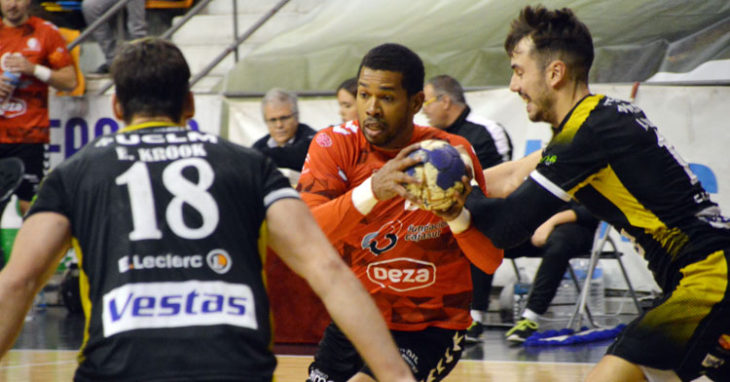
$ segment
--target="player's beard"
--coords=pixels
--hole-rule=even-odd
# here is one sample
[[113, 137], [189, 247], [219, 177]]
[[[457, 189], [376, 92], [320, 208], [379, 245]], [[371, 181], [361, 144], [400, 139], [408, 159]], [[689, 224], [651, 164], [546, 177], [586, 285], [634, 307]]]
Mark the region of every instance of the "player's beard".
[[555, 100], [553, 96], [549, 91], [547, 84], [542, 83], [541, 87], [527, 96], [528, 100], [527, 110], [528, 118], [534, 122], [547, 122], [553, 124], [559, 123], [559, 121], [553, 121], [553, 116], [554, 114], [553, 109], [555, 104]]
[[405, 146], [412, 135], [409, 129], [412, 130], [412, 124], [408, 125], [405, 118], [397, 123], [395, 128], [385, 120], [380, 118], [369, 117], [364, 120], [362, 127], [362, 131], [365, 138], [369, 143], [380, 148], [387, 149], [399, 149]]

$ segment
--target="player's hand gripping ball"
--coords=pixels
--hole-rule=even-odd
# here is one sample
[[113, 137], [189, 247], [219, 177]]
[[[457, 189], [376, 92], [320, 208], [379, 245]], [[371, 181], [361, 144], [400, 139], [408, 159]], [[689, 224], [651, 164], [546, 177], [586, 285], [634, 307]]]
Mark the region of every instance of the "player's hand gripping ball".
[[421, 180], [421, 184], [407, 184], [405, 188], [422, 202], [420, 208], [426, 210], [444, 210], [450, 207], [454, 201], [455, 196], [463, 192], [465, 186], [461, 180], [466, 173], [466, 167], [458, 150], [445, 141], [439, 140], [425, 140], [420, 142], [420, 147], [408, 155], [423, 158], [422, 162], [405, 170], [407, 174]]

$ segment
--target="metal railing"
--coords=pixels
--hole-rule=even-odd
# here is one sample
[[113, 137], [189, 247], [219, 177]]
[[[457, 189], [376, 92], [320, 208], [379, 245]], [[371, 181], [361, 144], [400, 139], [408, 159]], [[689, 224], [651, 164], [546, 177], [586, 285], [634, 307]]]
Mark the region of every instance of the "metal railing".
[[[204, 67], [201, 71], [193, 76], [190, 82], [190, 88], [211, 72], [212, 70], [232, 52], [234, 53], [234, 61], [238, 63], [239, 59], [238, 47], [244, 42], [267, 22], [282, 8], [291, 0], [282, 0], [275, 5], [256, 22], [242, 34], [238, 37], [238, 9], [236, 0], [232, 0], [233, 6], [233, 33], [235, 40], [230, 44], [224, 48], [222, 52], [212, 59], [208, 65]], [[70, 50], [87, 40], [91, 34], [103, 24], [107, 22], [121, 11], [131, 0], [120, 0], [84, 30], [78, 37], [68, 44], [67, 48]], [[201, 12], [212, 0], [200, 0], [180, 19], [159, 37], [167, 40], [193, 17]], [[113, 86], [113, 82], [110, 81], [98, 90], [97, 95], [102, 95]]]

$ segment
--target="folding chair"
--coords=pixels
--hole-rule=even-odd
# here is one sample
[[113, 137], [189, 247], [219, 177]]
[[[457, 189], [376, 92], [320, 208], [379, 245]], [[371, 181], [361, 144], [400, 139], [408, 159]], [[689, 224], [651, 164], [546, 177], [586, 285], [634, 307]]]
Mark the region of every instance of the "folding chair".
[[[644, 312], [639, 302], [634, 289], [622, 260], [623, 253], [617, 250], [616, 246], [612, 238], [608, 235], [613, 227], [605, 222], [600, 224], [595, 234], [593, 248], [590, 254], [588, 271], [582, 287], [579, 287], [580, 291], [579, 299], [576, 305], [567, 327], [579, 330], [583, 316], [586, 316], [593, 327], [601, 327], [594, 320], [587, 306], [588, 298], [590, 291], [590, 282], [592, 278], [599, 259], [612, 259], [617, 260], [626, 284], [633, 301], [639, 313]], [[571, 265], [568, 269], [577, 287], [578, 282]], [[611, 250], [604, 250], [606, 243], [610, 244]]]

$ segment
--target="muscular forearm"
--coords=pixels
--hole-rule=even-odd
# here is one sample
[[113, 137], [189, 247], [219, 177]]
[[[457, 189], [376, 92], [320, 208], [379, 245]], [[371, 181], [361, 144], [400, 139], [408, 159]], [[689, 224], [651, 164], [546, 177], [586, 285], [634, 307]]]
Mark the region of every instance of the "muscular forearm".
[[70, 235], [69, 222], [64, 216], [53, 213], [40, 213], [30, 217], [23, 225], [18, 233], [10, 259], [7, 265], [0, 273], [0, 310], [2, 317], [0, 321], [0, 357], [6, 353], [12, 346], [22, 327], [25, 315], [32, 305], [33, 298], [54, 272], [58, 263], [68, 248]]
[[539, 225], [546, 220], [556, 211], [560, 209], [564, 202], [543, 189], [533, 181], [529, 179], [508, 197], [504, 199], [487, 198], [480, 190], [474, 189], [467, 199], [466, 208], [471, 212], [473, 225], [492, 241], [498, 248], [511, 248], [528, 239]]
[[541, 151], [538, 151], [518, 160], [507, 162], [485, 169], [483, 172], [486, 184], [487, 194], [491, 197], [506, 197], [518, 187], [536, 166], [541, 157]]
[[477, 229], [473, 225], [466, 230], [454, 235], [460, 248], [469, 261], [484, 272], [488, 274], [493, 274], [502, 262], [504, 255], [504, 251], [498, 248], [485, 236]]
[[47, 82], [49, 85], [57, 89], [62, 90], [68, 91], [72, 90], [77, 86], [77, 82], [76, 73], [73, 66], [68, 66], [57, 70], [52, 70], [50, 78]]
[[0, 359], [11, 348], [20, 332], [24, 322], [24, 318], [31, 306], [37, 285], [25, 283], [10, 274], [10, 270], [6, 267], [0, 274], [0, 311], [3, 312], [0, 322]]

